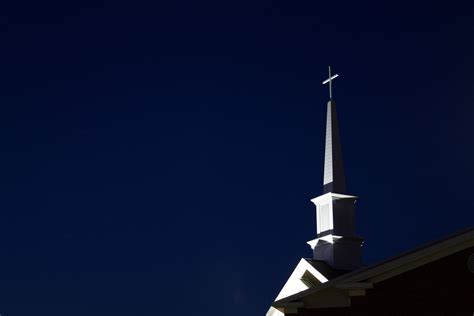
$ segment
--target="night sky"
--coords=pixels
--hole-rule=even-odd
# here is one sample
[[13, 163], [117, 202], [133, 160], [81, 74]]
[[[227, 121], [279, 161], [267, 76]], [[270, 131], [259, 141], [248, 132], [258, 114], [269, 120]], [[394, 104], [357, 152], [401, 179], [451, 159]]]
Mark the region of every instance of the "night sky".
[[263, 315], [301, 257], [311, 257], [311, 249], [305, 242], [316, 237], [315, 209], [309, 200], [322, 192], [327, 87], [320, 84], [327, 76], [327, 65], [340, 75], [334, 84], [349, 193], [361, 196], [357, 206], [357, 231], [365, 237], [364, 262], [373, 263], [474, 225], [474, 153], [474, 6], [468, 2], [379, 2], [366, 5], [360, 2], [318, 1], [225, 1], [101, 2], [4, 2], [0, 9], [0, 164], [0, 315], [58, 315]]

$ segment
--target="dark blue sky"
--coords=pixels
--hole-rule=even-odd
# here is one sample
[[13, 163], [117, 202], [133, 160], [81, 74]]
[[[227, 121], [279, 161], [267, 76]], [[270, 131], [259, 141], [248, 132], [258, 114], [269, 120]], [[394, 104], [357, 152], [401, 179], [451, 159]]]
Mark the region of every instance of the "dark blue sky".
[[0, 225], [0, 314], [5, 315], [263, 315], [300, 258], [312, 256], [306, 241], [315, 237], [315, 210], [309, 200], [322, 192], [323, 157], [327, 90], [320, 82], [326, 78], [328, 63], [340, 74], [333, 87], [338, 110], [349, 192], [360, 196], [357, 211], [358, 233], [367, 238], [364, 248], [365, 262], [371, 263], [474, 224], [473, 180], [474, 102], [474, 9], [468, 2], [378, 3], [297, 1], [205, 2], [166, 1], [149, 4], [113, 1], [34, 3], [1, 4], [0, 17], [1, 44], [0, 55], [0, 178], [1, 190]]

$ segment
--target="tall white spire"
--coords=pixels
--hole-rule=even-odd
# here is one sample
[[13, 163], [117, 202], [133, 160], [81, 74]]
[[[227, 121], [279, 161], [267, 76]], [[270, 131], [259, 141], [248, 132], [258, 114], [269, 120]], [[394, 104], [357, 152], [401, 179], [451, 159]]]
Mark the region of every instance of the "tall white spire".
[[335, 101], [332, 98], [332, 80], [339, 75], [331, 76], [331, 69], [329, 66], [329, 78], [322, 83], [329, 83], [329, 87], [330, 99], [327, 104], [326, 135], [323, 190], [323, 195], [317, 197], [311, 200], [316, 205], [316, 238], [308, 242], [313, 250], [313, 255], [314, 259], [324, 261], [336, 269], [349, 270], [353, 270], [361, 265], [361, 247], [364, 240], [355, 234], [355, 212], [354, 205], [357, 199], [357, 196], [346, 195], [346, 188], [344, 170]]
[[326, 136], [325, 149], [324, 171], [323, 188], [324, 193], [332, 192], [341, 193], [345, 193], [346, 187], [344, 169], [341, 146], [340, 142], [339, 129], [336, 110], [336, 105], [333, 100], [329, 100], [327, 104]]
[[335, 103], [332, 96], [332, 81], [339, 76], [338, 74], [332, 75], [331, 70], [331, 65], [328, 68], [328, 78], [322, 82], [324, 84], [328, 84], [329, 90], [329, 100], [327, 104], [326, 136], [325, 151], [323, 192], [326, 193], [331, 192], [344, 193], [346, 189], [345, 184], [345, 177], [339, 133], [339, 127], [338, 123]]

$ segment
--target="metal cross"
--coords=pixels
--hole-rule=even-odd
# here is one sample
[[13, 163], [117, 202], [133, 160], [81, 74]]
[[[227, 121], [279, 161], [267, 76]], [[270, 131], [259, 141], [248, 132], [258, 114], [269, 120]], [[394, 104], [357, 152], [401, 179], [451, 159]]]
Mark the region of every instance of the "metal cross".
[[330, 100], [332, 100], [332, 80], [339, 76], [338, 74], [331, 76], [331, 66], [329, 66], [329, 75], [328, 79], [325, 80], [321, 83], [324, 84], [329, 83], [329, 92]]

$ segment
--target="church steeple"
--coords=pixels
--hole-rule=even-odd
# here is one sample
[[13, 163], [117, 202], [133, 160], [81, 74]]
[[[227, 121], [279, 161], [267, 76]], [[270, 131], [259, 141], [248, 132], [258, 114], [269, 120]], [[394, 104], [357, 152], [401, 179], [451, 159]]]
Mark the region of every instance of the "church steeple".
[[346, 195], [346, 187], [344, 170], [335, 102], [332, 97], [332, 80], [338, 76], [337, 74], [332, 76], [330, 66], [329, 68], [329, 78], [322, 83], [324, 84], [329, 83], [329, 89], [330, 99], [327, 104], [326, 136], [325, 151], [323, 194], [311, 200], [316, 206], [316, 227], [317, 233], [316, 238], [308, 242], [313, 250], [313, 255], [314, 259], [324, 261], [336, 269], [349, 270], [353, 270], [361, 265], [361, 247], [364, 240], [355, 234], [355, 212], [354, 205], [357, 199], [357, 196]]

